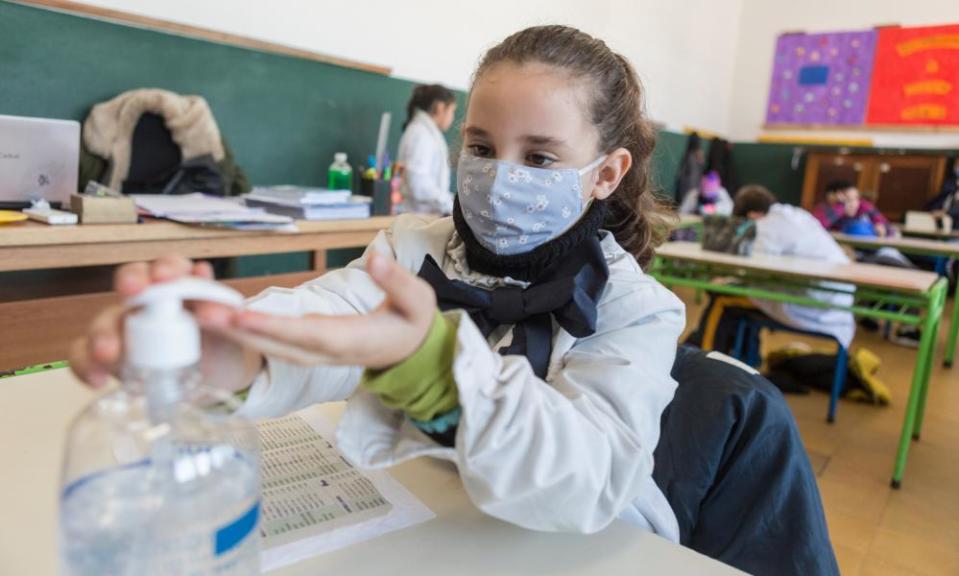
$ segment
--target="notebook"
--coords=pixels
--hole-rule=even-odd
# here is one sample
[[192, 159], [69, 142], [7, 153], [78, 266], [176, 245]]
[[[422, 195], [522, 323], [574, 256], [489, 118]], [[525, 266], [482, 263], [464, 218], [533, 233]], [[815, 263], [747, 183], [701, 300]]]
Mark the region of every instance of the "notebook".
[[322, 188], [313, 188], [283, 185], [285, 186], [255, 187], [247, 197], [266, 202], [273, 202], [288, 206], [314, 205], [321, 204], [338, 204], [348, 202], [351, 196], [351, 190], [330, 190]]
[[350, 197], [349, 201], [335, 204], [327, 204], [296, 206], [291, 206], [269, 201], [258, 200], [247, 196], [246, 201], [248, 206], [264, 209], [272, 214], [281, 215], [303, 220], [332, 220], [369, 218], [371, 214], [371, 199], [367, 197], [357, 196]]

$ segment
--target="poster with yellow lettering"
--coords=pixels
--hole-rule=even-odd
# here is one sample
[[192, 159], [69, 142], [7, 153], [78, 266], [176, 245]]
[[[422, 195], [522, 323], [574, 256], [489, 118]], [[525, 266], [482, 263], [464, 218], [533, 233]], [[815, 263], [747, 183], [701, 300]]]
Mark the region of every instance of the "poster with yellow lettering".
[[959, 24], [951, 25], [920, 27], [880, 27], [876, 47], [866, 125], [910, 125], [959, 126]]

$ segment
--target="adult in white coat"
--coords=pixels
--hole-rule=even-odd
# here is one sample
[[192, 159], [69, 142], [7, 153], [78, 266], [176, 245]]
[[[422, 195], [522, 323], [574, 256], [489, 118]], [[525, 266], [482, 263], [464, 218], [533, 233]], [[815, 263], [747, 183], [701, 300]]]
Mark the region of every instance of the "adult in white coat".
[[456, 108], [455, 93], [440, 85], [420, 85], [415, 88], [407, 107], [407, 118], [400, 142], [397, 161], [402, 167], [400, 188], [405, 212], [448, 215], [452, 212], [453, 198], [450, 189], [451, 183], [448, 146], [444, 134], [452, 125]]

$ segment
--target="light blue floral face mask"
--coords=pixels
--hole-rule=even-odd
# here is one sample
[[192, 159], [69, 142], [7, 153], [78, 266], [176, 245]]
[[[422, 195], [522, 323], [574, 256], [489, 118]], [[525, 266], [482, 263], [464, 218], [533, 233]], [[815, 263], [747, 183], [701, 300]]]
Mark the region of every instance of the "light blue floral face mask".
[[582, 169], [554, 169], [530, 167], [493, 159], [482, 158], [464, 153], [459, 157], [457, 175], [458, 198], [463, 217], [478, 240], [484, 247], [499, 255], [511, 255], [526, 252], [561, 235], [577, 221], [584, 211], [583, 197], [580, 177], [596, 168], [606, 159], [604, 155]]

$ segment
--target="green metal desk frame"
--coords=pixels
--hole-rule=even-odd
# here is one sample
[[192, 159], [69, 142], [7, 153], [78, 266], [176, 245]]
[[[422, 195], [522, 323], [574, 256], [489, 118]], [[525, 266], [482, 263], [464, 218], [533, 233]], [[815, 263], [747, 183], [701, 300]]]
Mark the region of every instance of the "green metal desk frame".
[[[949, 329], [943, 364], [947, 367], [952, 367], [959, 338], [959, 282], [957, 282], [954, 294], [952, 313], [949, 322]], [[955, 256], [955, 245], [950, 246], [950, 251], [895, 245], [889, 245], [905, 254], [950, 258]], [[878, 247], [875, 241], [867, 239], [862, 241], [851, 238], [837, 238], [838, 243], [858, 248], [874, 249]]]
[[[908, 292], [858, 285], [847, 290], [823, 286], [820, 280], [813, 278], [795, 278], [723, 264], [704, 263], [680, 258], [657, 256], [650, 273], [667, 287], [681, 286], [714, 293], [749, 297], [819, 308], [846, 310], [857, 316], [897, 322], [920, 327], [922, 332], [891, 482], [892, 487], [898, 489], [903, 479], [911, 440], [919, 441], [921, 432], [935, 346], [948, 288], [947, 280], [941, 277], [924, 293]], [[807, 290], [850, 294], [852, 303], [847, 306], [837, 305], [810, 297], [806, 294]]]

